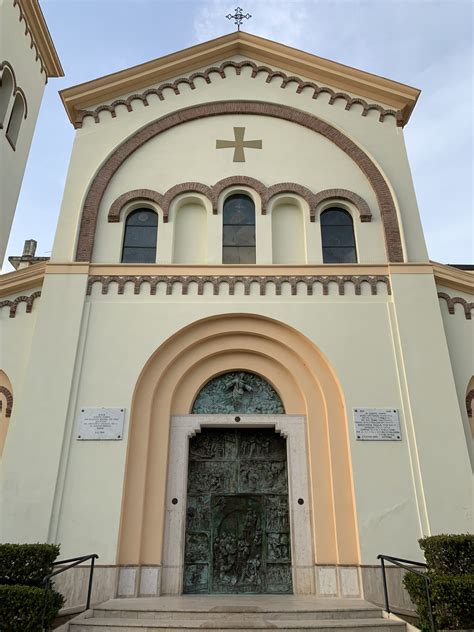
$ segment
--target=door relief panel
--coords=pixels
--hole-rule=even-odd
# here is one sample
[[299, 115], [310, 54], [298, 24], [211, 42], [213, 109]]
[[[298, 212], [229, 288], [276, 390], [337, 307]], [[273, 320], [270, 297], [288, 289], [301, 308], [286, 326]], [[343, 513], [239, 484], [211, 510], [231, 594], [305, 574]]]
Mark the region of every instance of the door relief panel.
[[202, 433], [190, 440], [185, 548], [184, 593], [292, 593], [291, 564], [291, 548], [288, 509], [288, 481], [285, 439], [269, 429], [203, 429]]

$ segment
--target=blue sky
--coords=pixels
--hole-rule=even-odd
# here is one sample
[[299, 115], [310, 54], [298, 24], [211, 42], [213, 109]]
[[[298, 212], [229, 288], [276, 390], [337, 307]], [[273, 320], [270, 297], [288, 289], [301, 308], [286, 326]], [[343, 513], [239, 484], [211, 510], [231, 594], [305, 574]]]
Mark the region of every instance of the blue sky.
[[[445, 263], [474, 263], [473, 162], [473, 5], [470, 0], [249, 0], [239, 6], [254, 16], [244, 28], [249, 32], [287, 44], [327, 58], [421, 88], [423, 93], [404, 132], [430, 258]], [[50, 255], [62, 197], [74, 133], [57, 94], [60, 89], [128, 67], [230, 32], [236, 28], [225, 17], [237, 4], [220, 0], [39, 0], [67, 76], [61, 79], [51, 79], [46, 89], [7, 251], [7, 256], [21, 254], [24, 240], [30, 238], [38, 240], [38, 256]], [[4, 272], [12, 269], [7, 263]]]

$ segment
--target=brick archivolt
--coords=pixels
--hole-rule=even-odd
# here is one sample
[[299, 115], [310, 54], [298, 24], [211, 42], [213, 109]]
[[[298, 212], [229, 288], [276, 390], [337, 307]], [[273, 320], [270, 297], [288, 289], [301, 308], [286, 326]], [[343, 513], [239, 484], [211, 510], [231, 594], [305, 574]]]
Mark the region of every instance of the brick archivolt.
[[220, 276], [204, 275], [111, 275], [89, 276], [86, 294], [91, 295], [94, 284], [101, 284], [101, 295], [107, 295], [110, 289], [116, 289], [117, 295], [123, 295], [127, 284], [133, 284], [135, 296], [140, 294], [142, 286], [149, 287], [149, 295], [156, 295], [158, 286], [163, 285], [166, 289], [166, 295], [172, 295], [175, 284], [180, 287], [182, 295], [187, 295], [191, 285], [197, 284], [197, 295], [204, 295], [205, 287], [211, 287], [214, 297], [227, 292], [234, 296], [236, 288], [239, 284], [243, 286], [245, 296], [250, 296], [252, 285], [257, 285], [261, 296], [272, 295], [280, 296], [284, 288], [289, 288], [292, 296], [298, 295], [298, 285], [304, 286], [307, 296], [311, 296], [315, 293], [313, 289], [319, 285], [324, 296], [329, 295], [331, 284], [336, 284], [339, 295], [345, 295], [347, 283], [353, 285], [355, 296], [361, 295], [363, 283], [370, 286], [371, 295], [377, 295], [379, 290], [378, 286], [379, 282], [385, 286], [385, 295], [391, 295], [390, 281], [387, 275], [302, 275], [286, 276], [268, 275], [264, 276], [252, 275], [224, 275]]
[[233, 176], [221, 180], [212, 186], [196, 182], [188, 182], [175, 185], [163, 194], [153, 190], [145, 189], [138, 189], [127, 192], [119, 196], [110, 207], [108, 214], [108, 223], [119, 223], [122, 210], [131, 202], [150, 201], [158, 205], [163, 211], [163, 221], [168, 223], [170, 207], [175, 198], [180, 195], [190, 193], [198, 193], [205, 196], [211, 202], [214, 214], [218, 214], [218, 202], [221, 195], [226, 189], [232, 186], [245, 186], [253, 189], [260, 195], [262, 216], [266, 214], [269, 203], [274, 196], [285, 193], [301, 196], [308, 204], [311, 222], [316, 221], [316, 208], [324, 201], [341, 199], [351, 202], [358, 210], [361, 222], [371, 222], [372, 214], [366, 201], [360, 196], [350, 191], [343, 189], [328, 189], [315, 194], [309, 189], [300, 184], [288, 182], [275, 184], [268, 187], [258, 180], [247, 176]]
[[454, 315], [455, 313], [455, 305], [460, 304], [463, 308], [464, 314], [466, 319], [469, 320], [472, 318], [471, 313], [474, 309], [474, 302], [468, 302], [463, 298], [458, 296], [452, 297], [447, 294], [443, 292], [438, 292], [438, 298], [442, 299], [446, 302], [448, 309], [449, 314]]
[[0, 394], [3, 394], [6, 400], [6, 404], [5, 417], [9, 418], [11, 416], [13, 404], [13, 396], [11, 392], [6, 386], [0, 385]]
[[[300, 125], [327, 138], [352, 159], [366, 177], [376, 196], [383, 225], [388, 262], [403, 262], [404, 258], [396, 207], [391, 191], [383, 175], [375, 164], [365, 152], [342, 132], [328, 123], [311, 114], [288, 106], [256, 101], [228, 101], [226, 102], [215, 102], [193, 106], [171, 113], [146, 125], [118, 146], [110, 155], [96, 174], [86, 195], [82, 211], [76, 255], [76, 261], [91, 261], [99, 208], [104, 194], [114, 175], [125, 161], [149, 140], [166, 131], [184, 123], [203, 118], [225, 115], [248, 114], [278, 118]], [[248, 177], [240, 176], [244, 180], [249, 181]], [[219, 186], [224, 186], [226, 179]], [[237, 182], [233, 177], [232, 182]]]
[[176, 95], [181, 95], [180, 84], [192, 90], [196, 90], [196, 79], [203, 79], [207, 85], [212, 83], [213, 79], [218, 77], [222, 79], [227, 79], [226, 69], [231, 68], [235, 70], [235, 76], [241, 76], [242, 69], [246, 67], [252, 68], [250, 76], [253, 80], [261, 73], [267, 73], [266, 83], [270, 84], [274, 79], [281, 79], [280, 88], [285, 89], [291, 84], [296, 85], [296, 94], [302, 94], [305, 89], [312, 92], [312, 99], [316, 99], [322, 94], [327, 94], [329, 98], [328, 102], [331, 106], [338, 100], [346, 101], [345, 110], [349, 111], [355, 105], [361, 106], [361, 116], [366, 117], [371, 110], [379, 111], [379, 121], [384, 122], [387, 117], [392, 117], [396, 120], [397, 126], [403, 126], [403, 115], [401, 111], [383, 107], [379, 104], [369, 103], [361, 97], [353, 97], [347, 93], [335, 90], [327, 86], [320, 86], [314, 82], [305, 80], [295, 75], [289, 75], [280, 70], [275, 70], [265, 65], [259, 65], [249, 59], [239, 62], [228, 60], [217, 66], [210, 67], [202, 71], [193, 73], [188, 77], [181, 77], [172, 82], [166, 82], [142, 92], [133, 94], [125, 98], [117, 99], [109, 104], [103, 104], [92, 110], [80, 110], [74, 122], [75, 128], [81, 128], [85, 119], [89, 117], [93, 118], [96, 123], [100, 123], [100, 112], [109, 112], [114, 119], [117, 114], [117, 108], [122, 106], [129, 112], [133, 111], [133, 102], [139, 102], [145, 106], [149, 106], [149, 97], [155, 96], [161, 101], [164, 101], [166, 92]]

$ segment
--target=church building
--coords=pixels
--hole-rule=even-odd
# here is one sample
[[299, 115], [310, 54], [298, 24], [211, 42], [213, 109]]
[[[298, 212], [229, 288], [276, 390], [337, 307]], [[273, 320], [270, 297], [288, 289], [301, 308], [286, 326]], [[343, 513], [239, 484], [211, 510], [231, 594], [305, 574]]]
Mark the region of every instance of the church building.
[[[61, 557], [98, 553], [93, 599], [171, 595], [293, 594], [327, 598], [381, 599], [378, 553], [420, 560], [419, 537], [442, 533], [464, 533], [471, 529], [472, 402], [474, 395], [473, 272], [429, 261], [403, 137], [420, 90], [239, 31], [62, 91], [61, 99], [76, 133], [51, 259], [0, 276], [0, 335], [1, 541], [61, 543]], [[87, 583], [87, 574], [76, 568], [64, 584], [71, 605]]]

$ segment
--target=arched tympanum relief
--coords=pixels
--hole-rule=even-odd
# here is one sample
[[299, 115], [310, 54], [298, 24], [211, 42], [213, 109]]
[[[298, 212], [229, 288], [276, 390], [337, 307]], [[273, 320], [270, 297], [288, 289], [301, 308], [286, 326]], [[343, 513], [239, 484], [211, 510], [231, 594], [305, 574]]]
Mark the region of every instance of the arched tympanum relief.
[[192, 414], [229, 414], [233, 413], [252, 414], [284, 414], [285, 412], [281, 399], [272, 386], [264, 379], [258, 375], [249, 372], [239, 371], [233, 371], [215, 377], [205, 384], [198, 394], [193, 404]]

